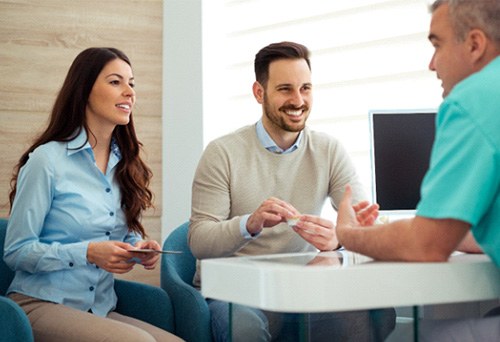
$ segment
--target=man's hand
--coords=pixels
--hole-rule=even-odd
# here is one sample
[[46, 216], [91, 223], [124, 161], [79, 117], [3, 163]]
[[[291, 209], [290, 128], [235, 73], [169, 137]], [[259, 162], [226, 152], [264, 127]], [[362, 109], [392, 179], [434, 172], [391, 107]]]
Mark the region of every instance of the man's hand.
[[379, 204], [371, 204], [367, 201], [363, 201], [356, 204], [352, 206], [352, 207], [356, 214], [356, 218], [361, 226], [369, 226], [373, 225], [378, 217], [379, 213]]
[[[337, 234], [337, 230], [331, 221], [314, 216], [308, 215], [303, 215], [294, 229], [297, 233], [308, 242], [320, 250], [325, 251], [337, 249], [341, 247]], [[379, 208], [378, 204], [371, 204], [367, 201], [362, 201], [355, 205], [351, 205], [352, 193], [351, 187], [347, 185], [343, 200], [339, 206], [338, 215], [342, 209], [342, 216], [349, 219], [349, 223], [353, 226], [368, 226], [373, 225], [377, 218]], [[336, 222], [339, 222], [338, 217]]]
[[378, 211], [379, 207], [378, 204], [370, 204], [366, 200], [355, 205], [351, 205], [352, 199], [352, 188], [347, 184], [343, 198], [340, 203], [337, 213], [337, 234], [340, 242], [342, 239], [342, 233], [347, 229], [364, 226], [370, 226], [374, 224], [378, 216]]
[[297, 223], [293, 227], [294, 231], [302, 237], [306, 241], [322, 251], [328, 251], [336, 249], [340, 247], [336, 234], [334, 225], [332, 221], [317, 216], [309, 215], [302, 215]]
[[247, 222], [247, 230], [251, 235], [255, 235], [261, 232], [263, 228], [272, 227], [280, 223], [285, 222], [287, 218], [301, 214], [295, 208], [286, 202], [276, 198], [272, 197], [263, 202], [259, 207], [249, 218]]

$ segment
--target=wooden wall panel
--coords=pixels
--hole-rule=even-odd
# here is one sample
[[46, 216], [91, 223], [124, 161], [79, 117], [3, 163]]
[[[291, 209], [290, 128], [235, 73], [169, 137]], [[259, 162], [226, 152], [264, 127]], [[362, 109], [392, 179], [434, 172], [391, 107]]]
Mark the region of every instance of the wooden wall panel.
[[[8, 217], [8, 194], [12, 170], [21, 154], [29, 145], [35, 134], [44, 128], [54, 100], [71, 63], [78, 53], [86, 48], [94, 46], [110, 46], [123, 50], [131, 60], [136, 81], [137, 103], [134, 113], [138, 137], [144, 143], [145, 159], [153, 170], [152, 190], [155, 194], [155, 209], [147, 212], [144, 218], [152, 238], [160, 239], [161, 195], [161, 154], [162, 34], [162, 0], [123, 1], [113, 0], [70, 1], [61, 0], [27, 1], [19, 0], [0, 2], [0, 78], [0, 217]], [[152, 273], [152, 277], [138, 276], [138, 280], [159, 284], [158, 273]]]

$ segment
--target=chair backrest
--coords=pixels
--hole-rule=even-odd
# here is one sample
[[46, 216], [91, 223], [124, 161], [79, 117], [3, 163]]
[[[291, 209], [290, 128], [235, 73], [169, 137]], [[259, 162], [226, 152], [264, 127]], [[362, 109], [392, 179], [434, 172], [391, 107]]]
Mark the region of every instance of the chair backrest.
[[197, 289], [193, 285], [193, 278], [196, 268], [196, 259], [191, 252], [188, 243], [188, 238], [189, 222], [186, 222], [173, 230], [167, 237], [163, 245], [163, 250], [177, 250], [183, 252], [180, 254], [162, 254], [161, 271], [161, 286], [169, 295], [172, 301], [174, 310], [175, 330], [177, 335], [188, 342], [212, 342], [210, 315], [208, 305], [205, 299]]
[[182, 281], [190, 285], [191, 285], [196, 268], [196, 259], [192, 254], [188, 244], [187, 238], [189, 225], [189, 222], [185, 222], [170, 233], [163, 244], [163, 250], [175, 250], [182, 251], [182, 254], [162, 254], [162, 265], [166, 265], [161, 269], [170, 274], [175, 273], [180, 277]]
[[3, 260], [4, 248], [5, 238], [8, 220], [4, 218], [0, 218], [0, 295], [4, 296], [14, 276], [14, 272], [7, 266]]

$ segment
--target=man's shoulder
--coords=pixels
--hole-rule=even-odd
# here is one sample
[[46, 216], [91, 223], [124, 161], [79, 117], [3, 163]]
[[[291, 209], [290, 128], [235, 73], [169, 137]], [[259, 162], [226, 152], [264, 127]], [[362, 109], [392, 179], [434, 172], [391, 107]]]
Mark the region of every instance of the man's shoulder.
[[310, 144], [314, 146], [335, 146], [339, 144], [339, 140], [335, 137], [327, 132], [317, 131], [308, 128], [304, 128], [304, 135], [308, 142]]
[[497, 57], [485, 66], [479, 71], [472, 74], [457, 84], [449, 95], [449, 99], [459, 98], [469, 96], [473, 98], [477, 98], [477, 96], [488, 96], [497, 95], [500, 93], [500, 89], [497, 85], [500, 77], [500, 57]]
[[250, 137], [253, 133], [255, 136], [255, 125], [249, 125], [240, 128], [234, 131], [225, 134], [212, 140], [208, 145], [220, 145], [227, 146], [227, 144], [232, 144], [236, 143], [240, 144], [243, 142], [248, 142]]

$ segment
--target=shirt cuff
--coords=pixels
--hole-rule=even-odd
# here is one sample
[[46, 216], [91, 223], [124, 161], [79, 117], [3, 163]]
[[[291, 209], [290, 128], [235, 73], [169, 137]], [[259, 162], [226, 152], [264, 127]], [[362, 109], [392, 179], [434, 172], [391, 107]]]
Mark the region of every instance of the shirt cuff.
[[240, 232], [243, 238], [244, 237], [246, 239], [254, 239], [256, 238], [261, 234], [259, 233], [252, 236], [247, 230], [246, 225], [250, 216], [249, 214], [247, 215], [243, 215], [240, 220]]

